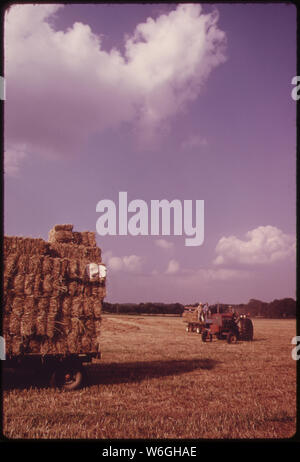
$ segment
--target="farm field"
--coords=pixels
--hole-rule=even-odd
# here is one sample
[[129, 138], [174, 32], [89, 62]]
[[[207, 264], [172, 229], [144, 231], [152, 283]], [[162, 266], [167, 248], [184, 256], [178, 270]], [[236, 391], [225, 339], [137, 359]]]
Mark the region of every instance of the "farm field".
[[7, 438], [44, 439], [223, 439], [291, 438], [296, 430], [296, 362], [291, 358], [292, 345], [291, 340], [296, 334], [296, 320], [254, 319], [254, 341], [230, 345], [223, 341], [215, 340], [211, 343], [203, 343], [199, 334], [186, 332], [183, 320], [179, 317], [147, 316], [103, 315], [102, 328], [102, 359], [87, 366], [88, 382], [86, 387], [78, 391], [66, 392], [48, 388], [39, 377], [40, 384], [28, 370], [26, 374], [7, 372], [4, 378], [3, 403], [3, 432]]

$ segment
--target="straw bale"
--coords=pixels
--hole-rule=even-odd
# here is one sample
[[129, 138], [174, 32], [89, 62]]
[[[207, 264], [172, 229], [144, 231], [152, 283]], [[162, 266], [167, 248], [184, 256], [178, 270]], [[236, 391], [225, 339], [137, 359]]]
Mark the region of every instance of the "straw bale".
[[19, 335], [15, 335], [12, 337], [11, 346], [11, 351], [13, 355], [19, 355], [23, 350], [23, 338]]
[[24, 274], [28, 272], [29, 268], [29, 263], [30, 257], [26, 254], [21, 254], [18, 261], [18, 273], [24, 273]]
[[84, 295], [83, 306], [83, 311], [86, 318], [88, 319], [88, 318], [93, 316], [93, 302], [90, 297], [86, 297], [86, 295]]
[[46, 335], [50, 338], [54, 337], [55, 323], [55, 319], [59, 309], [59, 301], [56, 297], [51, 297], [50, 299], [48, 315], [47, 316], [47, 320]]
[[81, 347], [80, 349], [83, 353], [91, 351], [92, 347], [92, 341], [91, 337], [84, 335], [83, 335], [81, 339]]
[[12, 306], [12, 310], [10, 314], [9, 325], [9, 333], [13, 335], [20, 335], [20, 330], [21, 320], [24, 310], [24, 298], [22, 297], [15, 297], [13, 300]]
[[60, 259], [61, 263], [61, 273], [60, 273], [62, 277], [67, 277], [69, 270], [69, 260], [66, 258], [62, 258]]
[[93, 311], [95, 319], [101, 319], [102, 307], [102, 302], [100, 300], [96, 298], [97, 299], [93, 299]]
[[61, 277], [61, 270], [62, 266], [61, 263], [61, 259], [59, 258], [52, 258], [52, 263], [53, 265], [52, 270], [53, 278], [56, 279], [60, 277]]
[[73, 297], [71, 308], [71, 317], [75, 317], [79, 318], [79, 317], [83, 316], [84, 312], [83, 303], [83, 296]]
[[24, 292], [25, 275], [22, 273], [18, 273], [15, 277], [13, 283], [13, 289], [15, 294], [23, 294]]
[[63, 318], [66, 319], [70, 318], [71, 308], [72, 302], [72, 298], [69, 296], [67, 296], [62, 299], [62, 310]]
[[20, 325], [20, 332], [21, 336], [29, 336], [35, 332], [35, 299], [29, 296], [24, 299], [24, 310]]
[[80, 337], [84, 332], [84, 326], [82, 322], [79, 318], [75, 317], [71, 317], [71, 328], [68, 335], [67, 336], [67, 342], [68, 348], [70, 353], [77, 353], [80, 349], [79, 340], [80, 342]]
[[24, 294], [27, 295], [32, 295], [34, 292], [35, 278], [35, 274], [33, 273], [28, 273], [30, 274], [25, 274], [24, 283]]
[[97, 246], [95, 232], [88, 232], [88, 236], [89, 246], [91, 247], [95, 247]]
[[38, 272], [35, 276], [34, 287], [34, 292], [35, 296], [38, 296], [43, 293], [43, 289], [42, 282], [41, 274], [39, 273]]
[[43, 258], [42, 265], [42, 273], [44, 276], [50, 273], [52, 273], [53, 269], [53, 260], [50, 256], [46, 256]]
[[50, 251], [52, 251], [57, 257], [64, 258], [73, 259], [84, 260], [87, 265], [90, 261], [101, 262], [101, 249], [97, 247], [86, 246], [82, 245], [78, 245], [67, 243], [63, 243], [53, 242], [50, 247]]
[[28, 272], [31, 273], [41, 273], [42, 271], [43, 256], [37, 255], [32, 255], [29, 260], [28, 263]]
[[68, 287], [65, 280], [61, 277], [61, 276], [57, 279], [54, 278], [53, 282], [53, 286], [52, 295], [55, 296], [59, 297], [67, 294], [68, 292]]
[[47, 320], [47, 316], [49, 308], [49, 298], [40, 298], [38, 301], [37, 309], [36, 324], [36, 331], [37, 335], [41, 335], [42, 336], [46, 335]]
[[78, 285], [76, 281], [70, 281], [72, 282], [68, 282], [68, 292], [69, 296], [73, 297], [77, 295], [77, 285]]
[[73, 243], [76, 245], [81, 245], [82, 241], [81, 237], [81, 233], [79, 232], [73, 232]]
[[46, 274], [42, 282], [43, 286], [43, 292], [46, 294], [51, 294], [51, 293], [53, 289], [53, 278], [51, 274]]
[[17, 272], [18, 266], [18, 261], [19, 255], [17, 254], [11, 254], [6, 257], [4, 264], [4, 273], [8, 278], [12, 276]]
[[86, 231], [82, 232], [81, 233], [81, 239], [82, 245], [87, 247], [88, 245], [89, 247], [89, 233]]
[[72, 231], [68, 230], [56, 230], [52, 229], [49, 233], [49, 235], [48, 239], [50, 243], [54, 242], [63, 243], [69, 243], [73, 241], [73, 235]]
[[37, 238], [27, 238], [12, 236], [4, 236], [4, 253], [7, 254], [13, 253], [24, 254], [40, 254], [40, 255], [48, 253], [48, 245], [43, 239]]
[[96, 246], [95, 234], [87, 231], [82, 233], [72, 232], [73, 225], [57, 225], [49, 232], [52, 242], [47, 243], [41, 239], [14, 237], [4, 237], [4, 269], [3, 288], [4, 313], [3, 322], [4, 334], [7, 339], [7, 352], [18, 354], [26, 352], [45, 354], [59, 354], [86, 352], [98, 349], [101, 319], [102, 298], [105, 290], [104, 286], [97, 282], [90, 282], [86, 272], [86, 265], [92, 262], [101, 263], [101, 250]]
[[62, 231], [60, 230], [67, 231], [72, 231], [73, 229], [73, 225], [71, 224], [58, 224], [53, 227], [54, 232], [55, 231]]
[[79, 261], [74, 259], [71, 259], [69, 263], [69, 277], [71, 278], [75, 278], [79, 276]]

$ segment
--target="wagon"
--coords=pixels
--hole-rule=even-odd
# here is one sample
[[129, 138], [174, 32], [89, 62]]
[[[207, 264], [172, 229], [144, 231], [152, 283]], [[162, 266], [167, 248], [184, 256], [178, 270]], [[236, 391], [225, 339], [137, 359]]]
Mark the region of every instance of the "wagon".
[[59, 388], [69, 391], [78, 389], [85, 385], [87, 376], [84, 365], [91, 362], [94, 359], [101, 359], [101, 352], [96, 352], [79, 354], [59, 355], [45, 355], [35, 354], [11, 355], [4, 360], [4, 369], [11, 369], [20, 371], [25, 370], [33, 370], [37, 376], [45, 378], [50, 387]]

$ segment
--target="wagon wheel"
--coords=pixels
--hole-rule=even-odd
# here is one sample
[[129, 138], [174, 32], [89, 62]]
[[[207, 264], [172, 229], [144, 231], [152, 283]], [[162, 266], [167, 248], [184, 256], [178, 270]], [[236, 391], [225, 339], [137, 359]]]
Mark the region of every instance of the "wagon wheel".
[[63, 365], [65, 366], [60, 366], [55, 369], [51, 375], [50, 384], [51, 387], [60, 388], [67, 391], [78, 390], [83, 384], [85, 374], [82, 366], [74, 365], [75, 366], [69, 365]]
[[205, 342], [209, 340], [210, 341], [212, 341], [212, 334], [210, 333], [206, 330], [205, 329], [202, 333], [202, 341]]
[[236, 344], [238, 340], [238, 336], [237, 336], [236, 332], [232, 331], [230, 332], [229, 333], [227, 338], [227, 342], [230, 344]]
[[252, 319], [246, 318], [241, 320], [241, 336], [242, 340], [251, 341], [253, 340], [253, 324], [251, 320]]

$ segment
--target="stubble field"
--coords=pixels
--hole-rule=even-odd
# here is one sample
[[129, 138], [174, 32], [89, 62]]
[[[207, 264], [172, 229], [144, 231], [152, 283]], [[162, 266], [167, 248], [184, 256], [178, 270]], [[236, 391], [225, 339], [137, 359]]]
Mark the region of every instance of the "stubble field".
[[291, 438], [296, 430], [296, 364], [291, 355], [292, 347], [291, 340], [296, 334], [296, 320], [276, 320], [254, 319], [254, 341], [230, 345], [223, 341], [215, 340], [211, 343], [203, 343], [199, 334], [186, 332], [183, 320], [179, 317], [139, 316], [121, 316], [104, 315], [102, 326], [102, 360], [87, 366], [88, 382], [86, 387], [78, 391], [66, 392], [49, 388], [28, 372], [24, 374], [8, 372], [4, 377], [3, 406], [3, 423], [4, 435], [9, 438], [46, 439], [223, 439]]

